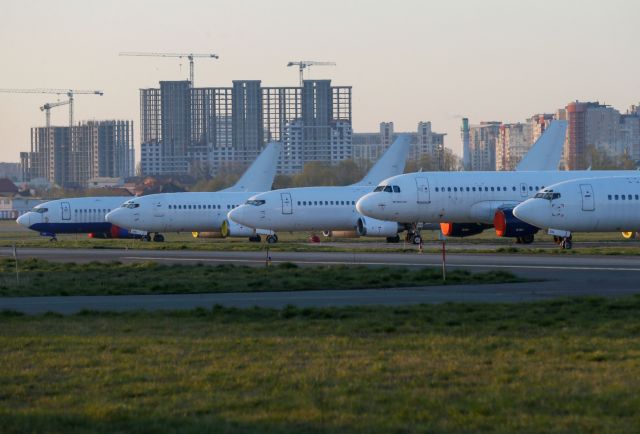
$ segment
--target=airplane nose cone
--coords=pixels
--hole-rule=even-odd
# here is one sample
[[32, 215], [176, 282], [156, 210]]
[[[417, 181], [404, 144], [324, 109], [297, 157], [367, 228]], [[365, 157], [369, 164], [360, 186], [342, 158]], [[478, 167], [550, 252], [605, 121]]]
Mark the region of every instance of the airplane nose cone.
[[127, 225], [129, 220], [127, 210], [122, 208], [117, 208], [106, 214], [105, 219], [110, 223], [123, 228], [130, 229]]
[[233, 209], [227, 214], [227, 217], [236, 223], [247, 226], [251, 226], [247, 221], [247, 214], [249, 214], [245, 212], [246, 205], [241, 205]]
[[361, 198], [357, 201], [356, 206], [357, 211], [363, 215], [374, 218], [380, 218], [384, 217], [384, 209], [387, 207], [381, 203], [380, 199], [377, 194], [373, 193], [369, 193]]
[[30, 227], [30, 216], [31, 212], [28, 212], [18, 217], [16, 220], [17, 223], [25, 227]]
[[517, 218], [525, 222], [540, 228], [549, 228], [550, 226], [551, 213], [550, 204], [547, 200], [539, 199], [529, 199], [518, 205], [513, 210], [513, 215]]

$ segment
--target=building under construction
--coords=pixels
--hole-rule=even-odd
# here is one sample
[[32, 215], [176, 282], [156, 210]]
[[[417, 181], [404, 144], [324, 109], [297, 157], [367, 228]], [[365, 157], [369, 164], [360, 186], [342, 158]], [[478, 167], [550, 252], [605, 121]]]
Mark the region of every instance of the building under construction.
[[31, 129], [31, 151], [21, 153], [21, 160], [25, 181], [42, 178], [60, 186], [84, 188], [92, 177], [120, 177], [133, 176], [135, 168], [133, 138], [133, 121], [107, 120], [105, 121], [87, 121], [72, 127], [36, 127]]
[[234, 164], [250, 164], [269, 141], [278, 141], [284, 144], [279, 166], [280, 173], [294, 173], [301, 170], [306, 161], [336, 162], [351, 158], [352, 110], [351, 86], [332, 87], [330, 80], [304, 80], [302, 87], [263, 87], [260, 80], [237, 80], [229, 87], [191, 88], [189, 81], [162, 81], [159, 88], [140, 89], [141, 135], [141, 167], [144, 174], [188, 173], [194, 164], [205, 164], [213, 172], [223, 165]]

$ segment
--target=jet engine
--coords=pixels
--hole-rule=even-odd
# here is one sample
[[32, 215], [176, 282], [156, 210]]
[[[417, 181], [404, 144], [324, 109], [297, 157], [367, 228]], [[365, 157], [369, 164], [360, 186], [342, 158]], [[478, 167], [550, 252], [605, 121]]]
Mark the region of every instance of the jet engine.
[[222, 222], [221, 228], [220, 232], [223, 238], [230, 237], [252, 237], [255, 233], [254, 229], [244, 226], [232, 221], [227, 219]]
[[327, 237], [340, 238], [358, 238], [360, 235], [357, 231], [353, 230], [351, 231], [324, 231], [322, 232], [323, 236]]
[[539, 231], [539, 228], [529, 224], [513, 216], [512, 209], [501, 209], [496, 211], [494, 218], [494, 225], [497, 237], [514, 237], [533, 241], [533, 235]]
[[478, 234], [482, 232], [490, 226], [484, 224], [478, 223], [440, 223], [440, 228], [443, 234], [443, 235], [451, 237], [465, 237], [474, 235]]
[[395, 237], [401, 229], [397, 222], [392, 222], [379, 220], [368, 217], [360, 217], [357, 221], [357, 232], [360, 236], [383, 237]]
[[192, 232], [192, 236], [195, 238], [223, 238], [222, 234], [219, 232]]

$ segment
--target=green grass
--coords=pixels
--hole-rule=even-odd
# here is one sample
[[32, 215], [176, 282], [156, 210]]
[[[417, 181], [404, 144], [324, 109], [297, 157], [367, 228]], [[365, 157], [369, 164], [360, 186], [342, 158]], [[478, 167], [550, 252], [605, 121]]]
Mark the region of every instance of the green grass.
[[[386, 288], [443, 284], [440, 269], [434, 268], [411, 270], [399, 267], [374, 267], [337, 265], [333, 266], [299, 267], [291, 262], [268, 267], [255, 267], [228, 265], [167, 265], [150, 262], [127, 264], [116, 262], [66, 263], [50, 262], [37, 259], [27, 259], [19, 261], [19, 283], [16, 279], [14, 259], [0, 259], [0, 296], [89, 295], [196, 293], [315, 290], [323, 289]], [[523, 280], [508, 272], [498, 271], [475, 273], [457, 269], [447, 272], [447, 284], [469, 284], [515, 282]]]
[[452, 433], [486, 432], [491, 433], [630, 433], [640, 427], [640, 297], [621, 300], [583, 299], [523, 304], [452, 304], [394, 308], [285, 309], [281, 310], [212, 308], [177, 313], [83, 314], [67, 317], [48, 315], [29, 317], [8, 313], [0, 316], [0, 426], [3, 433], [34, 432], [68, 433], [137, 432], [172, 433], [407, 433], [411, 432]]

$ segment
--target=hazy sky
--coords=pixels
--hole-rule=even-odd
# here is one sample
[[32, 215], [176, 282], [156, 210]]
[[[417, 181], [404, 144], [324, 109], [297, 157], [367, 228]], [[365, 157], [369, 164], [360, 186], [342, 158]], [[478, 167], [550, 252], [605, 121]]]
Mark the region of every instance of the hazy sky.
[[[460, 154], [459, 119], [467, 115], [473, 124], [482, 120], [520, 121], [537, 112], [552, 112], [572, 100], [600, 100], [623, 111], [640, 101], [640, 25], [640, 2], [633, 0], [442, 0], [367, 1], [351, 0], [236, 0], [232, 1], [144, 0], [110, 1], [72, 0], [4, 0], [0, 6], [0, 88], [67, 88], [104, 90], [105, 96], [77, 96], [75, 119], [129, 119], [135, 121], [137, 149], [139, 144], [139, 87], [157, 87], [160, 80], [187, 79], [188, 61], [176, 59], [117, 57], [119, 51], [216, 52], [221, 59], [196, 62], [195, 86], [230, 86], [233, 79], [259, 79], [268, 86], [297, 85], [298, 71], [285, 66], [289, 60], [333, 60], [338, 66], [312, 68], [310, 78], [331, 78], [336, 85], [353, 85], [354, 132], [377, 131], [379, 121], [394, 121], [396, 130], [414, 130], [419, 120], [430, 120], [435, 131], [447, 133], [446, 145]], [[18, 161], [20, 152], [30, 149], [30, 127], [44, 125], [44, 114], [38, 109], [43, 103], [56, 101], [56, 95], [0, 94], [0, 161]], [[66, 106], [52, 110], [52, 124], [65, 125], [69, 122]]]

